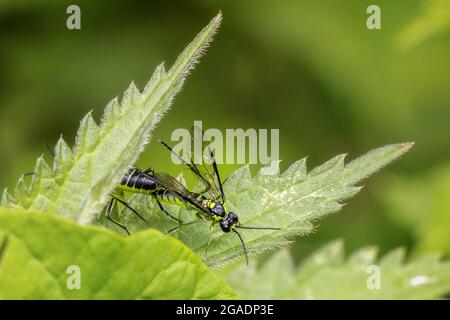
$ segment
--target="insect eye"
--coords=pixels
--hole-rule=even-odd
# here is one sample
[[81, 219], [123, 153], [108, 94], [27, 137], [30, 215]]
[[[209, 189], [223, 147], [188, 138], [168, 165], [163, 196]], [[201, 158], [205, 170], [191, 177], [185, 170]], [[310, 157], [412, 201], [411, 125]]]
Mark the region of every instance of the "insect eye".
[[235, 224], [238, 222], [238, 218], [237, 215], [232, 212], [230, 212], [228, 216], [228, 218], [230, 222], [230, 223]]
[[220, 222], [220, 226], [223, 232], [227, 233], [231, 231], [230, 225], [228, 220], [227, 219], [224, 219]]

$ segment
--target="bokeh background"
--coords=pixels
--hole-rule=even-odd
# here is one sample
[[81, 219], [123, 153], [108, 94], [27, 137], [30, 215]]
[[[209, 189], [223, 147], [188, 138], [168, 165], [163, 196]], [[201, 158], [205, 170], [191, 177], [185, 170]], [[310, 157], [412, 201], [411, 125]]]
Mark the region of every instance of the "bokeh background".
[[[168, 67], [194, 35], [221, 9], [224, 15], [223, 25], [213, 44], [189, 78], [170, 111], [153, 134], [158, 138], [168, 140], [173, 129], [190, 128], [195, 120], [202, 120], [205, 127], [224, 128], [279, 128], [282, 168], [307, 155], [310, 169], [339, 153], [349, 153], [349, 160], [375, 147], [397, 142], [416, 141], [414, 150], [365, 182], [366, 187], [340, 212], [320, 220], [317, 230], [310, 236], [297, 239], [292, 251], [297, 261], [329, 240], [344, 238], [348, 252], [366, 245], [378, 245], [382, 253], [399, 246], [406, 246], [411, 254], [427, 251], [438, 251], [450, 257], [450, 6], [448, 0], [368, 1], [363, 0], [341, 1], [256, 0], [238, 1], [86, 1], [1, 0], [0, 6], [0, 186], [12, 188], [20, 175], [33, 170], [35, 158], [45, 152], [44, 143], [54, 145], [61, 133], [72, 144], [80, 120], [90, 109], [99, 120], [103, 108], [110, 99], [122, 93], [132, 79], [142, 89], [158, 63], [165, 60]], [[150, 165], [176, 175], [181, 169], [171, 164], [169, 155], [154, 139], [138, 162], [142, 167]], [[81, 7], [81, 31], [71, 31], [66, 28], [66, 7], [74, 3]], [[368, 30], [366, 8], [371, 4], [380, 5], [382, 12], [382, 30]], [[225, 177], [236, 167], [224, 164], [220, 169]]]

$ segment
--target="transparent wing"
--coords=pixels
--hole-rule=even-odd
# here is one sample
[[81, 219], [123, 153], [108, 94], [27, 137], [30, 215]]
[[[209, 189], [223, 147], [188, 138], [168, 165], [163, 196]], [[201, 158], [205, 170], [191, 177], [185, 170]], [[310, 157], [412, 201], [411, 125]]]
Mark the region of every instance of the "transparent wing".
[[205, 208], [194, 196], [193, 193], [188, 190], [175, 178], [166, 173], [154, 173], [154, 177], [157, 179], [161, 186], [165, 188], [170, 192], [176, 195], [180, 199], [188, 204], [201, 211], [209, 215], [211, 215], [209, 208]]
[[205, 193], [209, 194], [211, 199], [217, 200], [221, 200], [222, 203], [225, 202], [225, 198], [219, 173], [214, 155], [212, 151], [204, 140], [204, 132], [197, 126], [193, 126], [190, 131], [194, 157], [192, 162], [196, 167], [206, 182], [205, 189]]
[[225, 199], [220, 178], [215, 159], [214, 154], [203, 140], [203, 132], [199, 127], [195, 126], [191, 128], [191, 150], [186, 152], [183, 157], [178, 154], [169, 146], [165, 142], [159, 141], [167, 148], [182, 162], [183, 162], [196, 177], [200, 185], [201, 189], [200, 193], [206, 196], [210, 199], [216, 201], [220, 200], [223, 203]]

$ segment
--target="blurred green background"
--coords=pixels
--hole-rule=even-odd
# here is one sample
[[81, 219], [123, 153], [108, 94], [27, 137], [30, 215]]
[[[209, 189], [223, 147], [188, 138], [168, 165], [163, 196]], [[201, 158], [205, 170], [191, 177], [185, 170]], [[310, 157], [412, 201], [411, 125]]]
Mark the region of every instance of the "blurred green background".
[[[95, 1], [2, 0], [0, 5], [0, 185], [12, 188], [20, 175], [33, 170], [35, 159], [45, 151], [43, 144], [54, 145], [61, 133], [72, 145], [80, 118], [92, 108], [98, 120], [103, 108], [110, 99], [122, 93], [133, 79], [141, 89], [159, 62], [165, 61], [168, 67], [194, 35], [221, 9], [224, 15], [223, 26], [212, 45], [175, 100], [173, 108], [159, 124], [154, 136], [169, 141], [172, 130], [182, 127], [190, 128], [195, 120], [202, 120], [205, 127], [224, 128], [280, 128], [280, 155], [283, 169], [296, 160], [309, 155], [310, 169], [339, 153], [349, 153], [349, 159], [381, 145], [407, 141], [417, 141], [412, 151], [366, 182], [366, 186], [342, 211], [321, 220], [314, 234], [298, 239], [292, 249], [297, 260], [330, 240], [343, 238], [349, 251], [365, 245], [378, 245], [382, 253], [397, 246], [406, 246], [413, 252], [438, 251], [450, 256], [450, 8], [448, 0], [371, 1], [358, 0], [346, 1], [274, 1], [262, 0], [240, 1]], [[140, 159], [139, 166], [151, 166], [175, 174], [181, 170], [170, 163], [170, 155], [154, 139]], [[74, 3], [81, 7], [81, 30], [71, 31], [66, 28], [66, 7]], [[371, 3], [381, 6], [382, 30], [368, 30], [366, 9]], [[226, 177], [236, 167], [224, 164], [220, 169]]]

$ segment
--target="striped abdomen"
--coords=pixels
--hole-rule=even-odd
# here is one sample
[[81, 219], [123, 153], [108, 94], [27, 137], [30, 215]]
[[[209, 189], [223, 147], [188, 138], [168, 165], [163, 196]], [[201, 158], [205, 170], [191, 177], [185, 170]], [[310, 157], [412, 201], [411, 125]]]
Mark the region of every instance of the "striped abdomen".
[[120, 183], [117, 189], [133, 193], [138, 193], [152, 195], [156, 197], [163, 202], [175, 204], [183, 204], [179, 197], [162, 186], [160, 184], [157, 179], [150, 174], [145, 173], [140, 170], [136, 168], [131, 169], [121, 178]]
[[134, 168], [129, 170], [121, 179], [118, 188], [119, 189], [130, 192], [135, 193], [151, 194], [152, 193], [160, 188], [161, 188], [158, 182], [155, 178], [150, 175], [144, 173], [138, 169]]

